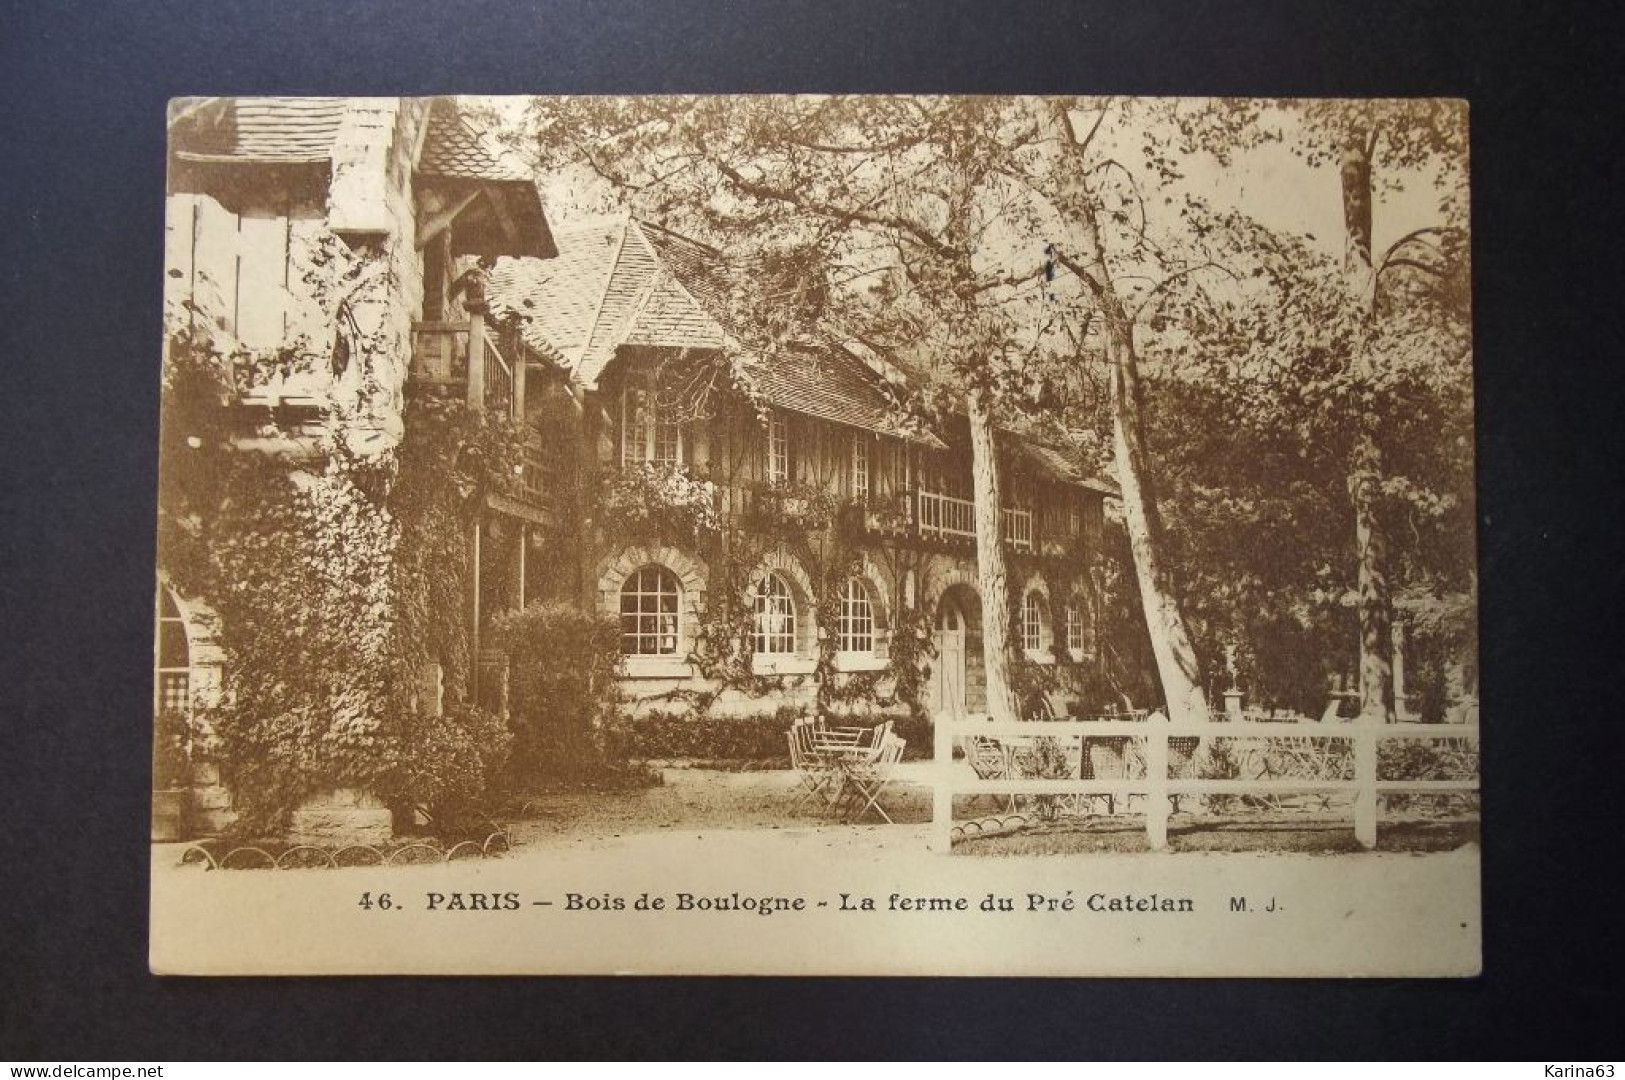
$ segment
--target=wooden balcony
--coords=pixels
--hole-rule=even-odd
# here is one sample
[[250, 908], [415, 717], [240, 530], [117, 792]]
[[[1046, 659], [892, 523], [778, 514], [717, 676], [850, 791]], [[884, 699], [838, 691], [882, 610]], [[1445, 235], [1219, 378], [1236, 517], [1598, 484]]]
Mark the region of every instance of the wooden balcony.
[[973, 501], [921, 489], [917, 493], [917, 511], [914, 518], [918, 534], [925, 538], [975, 540], [975, 509]]
[[1007, 507], [1001, 511], [1002, 538], [1017, 551], [1031, 553], [1034, 549], [1034, 516], [1032, 510]]
[[463, 398], [473, 408], [503, 414], [520, 421], [525, 417], [526, 349], [517, 338], [500, 342], [481, 316], [472, 316], [468, 322], [420, 322], [414, 325], [411, 376], [418, 385]]
[[[863, 506], [864, 530], [872, 535], [910, 536], [951, 545], [974, 546], [976, 538], [974, 501], [924, 489], [912, 489], [899, 493], [893, 510], [881, 505]], [[1001, 513], [1001, 538], [1015, 550], [1030, 553], [1036, 549], [1034, 512], [1028, 509], [1007, 507]]]

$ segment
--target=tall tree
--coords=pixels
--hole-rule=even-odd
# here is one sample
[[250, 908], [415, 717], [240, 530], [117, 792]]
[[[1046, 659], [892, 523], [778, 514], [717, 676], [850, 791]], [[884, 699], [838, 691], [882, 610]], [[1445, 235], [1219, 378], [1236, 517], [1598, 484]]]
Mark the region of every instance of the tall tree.
[[[1385, 272], [1407, 268], [1438, 275], [1442, 269], [1419, 251], [1438, 252], [1442, 250], [1430, 237], [1443, 234], [1444, 223], [1404, 236], [1379, 259], [1374, 257], [1373, 210], [1377, 195], [1375, 164], [1414, 169], [1432, 164], [1436, 156], [1465, 157], [1465, 119], [1447, 102], [1384, 102], [1331, 110], [1316, 106], [1305, 110], [1305, 125], [1327, 145], [1336, 146], [1344, 223], [1344, 275], [1350, 303], [1364, 327], [1354, 340], [1350, 369], [1357, 384], [1369, 387], [1379, 381], [1379, 343], [1382, 336], [1379, 279]], [[1371, 408], [1357, 410], [1348, 481], [1354, 511], [1360, 633], [1360, 685], [1362, 718], [1391, 721], [1395, 713], [1392, 649], [1393, 594], [1389, 542], [1379, 508], [1385, 473], [1378, 433], [1379, 417]], [[1455, 204], [1448, 198], [1440, 208], [1448, 212]]]
[[1159, 678], [1172, 720], [1205, 722], [1208, 712], [1200, 664], [1182, 609], [1172, 569], [1165, 557], [1157, 493], [1145, 443], [1143, 391], [1133, 323], [1109, 266], [1102, 225], [1107, 206], [1091, 179], [1099, 168], [1087, 158], [1099, 122], [1082, 138], [1074, 127], [1071, 103], [1064, 99], [1040, 99], [1033, 102], [1041, 130], [1060, 147], [1054, 159], [1053, 195], [1063, 216], [1066, 242], [1058, 251], [1058, 261], [1082, 281], [1100, 314], [1100, 329], [1109, 366], [1109, 394], [1117, 471], [1138, 585]]
[[[1210, 102], [1179, 117], [1187, 150], [1203, 150], [1228, 165], [1242, 149], [1279, 141], [1311, 167], [1337, 170], [1341, 226], [1341, 262], [1335, 291], [1306, 280], [1314, 271], [1313, 258], [1297, 260], [1295, 286], [1281, 274], [1271, 275], [1301, 317], [1282, 336], [1335, 358], [1336, 369], [1299, 383], [1305, 414], [1325, 407], [1336, 422], [1327, 426], [1344, 453], [1348, 502], [1352, 512], [1355, 600], [1359, 626], [1360, 713], [1371, 720], [1395, 717], [1392, 629], [1397, 556], [1391, 536], [1397, 517], [1439, 513], [1439, 495], [1397, 473], [1391, 456], [1405, 453], [1406, 418], [1453, 426], [1464, 408], [1470, 362], [1466, 230], [1467, 129], [1463, 104], [1445, 100]], [[1380, 213], [1406, 190], [1432, 190], [1435, 220], [1397, 236], [1379, 253]], [[1301, 355], [1286, 362], [1292, 375], [1304, 374]], [[1302, 309], [1314, 293], [1316, 311], [1311, 321]], [[1429, 401], [1462, 403], [1442, 410], [1424, 407]], [[1280, 341], [1268, 341], [1265, 348], [1280, 351]]]

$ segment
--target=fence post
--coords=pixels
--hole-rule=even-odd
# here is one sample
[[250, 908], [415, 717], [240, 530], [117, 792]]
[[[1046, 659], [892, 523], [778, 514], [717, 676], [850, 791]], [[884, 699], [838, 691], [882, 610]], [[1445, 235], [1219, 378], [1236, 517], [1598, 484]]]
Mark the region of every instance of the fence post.
[[1375, 848], [1377, 841], [1377, 725], [1362, 716], [1354, 721], [1354, 756], [1356, 788], [1354, 815], [1356, 839], [1362, 847], [1368, 850]]
[[952, 836], [952, 752], [954, 737], [952, 728], [953, 718], [945, 712], [936, 717], [933, 723], [933, 802], [930, 850], [945, 854], [951, 852]]
[[1146, 828], [1149, 847], [1154, 851], [1164, 850], [1167, 845], [1167, 835], [1170, 806], [1168, 786], [1169, 740], [1168, 720], [1155, 712], [1146, 722], [1148, 726], [1146, 751], [1147, 785]]

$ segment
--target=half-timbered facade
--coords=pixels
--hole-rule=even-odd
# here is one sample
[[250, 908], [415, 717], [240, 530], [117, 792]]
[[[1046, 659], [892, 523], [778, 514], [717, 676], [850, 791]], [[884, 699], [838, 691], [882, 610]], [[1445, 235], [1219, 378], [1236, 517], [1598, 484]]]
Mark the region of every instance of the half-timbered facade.
[[[493, 306], [523, 319], [528, 341], [566, 364], [583, 403], [581, 468], [592, 476], [585, 489], [607, 495], [585, 505], [573, 595], [621, 622], [628, 697], [652, 709], [702, 698], [713, 712], [756, 713], [812, 702], [818, 677], [847, 681], [869, 672], [883, 701], [896, 673], [891, 663], [900, 631], [925, 637], [931, 648], [908, 650], [911, 661], [930, 665], [924, 704], [931, 713], [984, 709], [980, 632], [984, 614], [977, 586], [968, 425], [961, 418], [927, 424], [909, 415], [903, 390], [842, 342], [810, 338], [762, 347], [735, 313], [730, 290], [740, 287], [720, 252], [646, 222], [622, 219], [559, 231], [556, 260], [503, 262], [492, 279]], [[1095, 591], [1090, 575], [1110, 486], [1082, 473], [1067, 453], [1005, 432], [1001, 465], [1006, 495], [1001, 531], [1012, 566], [1012, 638], [1032, 665], [1073, 669], [1096, 662]], [[632, 526], [614, 503], [630, 496], [641, 504], [710, 502], [709, 538], [651, 526], [646, 512]], [[718, 633], [731, 637], [721, 649], [749, 653], [748, 681], [717, 671]], [[1067, 708], [1065, 680], [1054, 680], [1053, 708]]]

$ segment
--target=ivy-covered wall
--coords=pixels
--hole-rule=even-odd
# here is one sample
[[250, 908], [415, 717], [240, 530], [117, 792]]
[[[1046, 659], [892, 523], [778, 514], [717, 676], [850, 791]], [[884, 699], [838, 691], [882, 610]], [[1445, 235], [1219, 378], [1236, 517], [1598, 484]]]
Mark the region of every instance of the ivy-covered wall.
[[[222, 188], [175, 193], [169, 257], [161, 436], [159, 562], [166, 579], [216, 613], [224, 682], [217, 702], [202, 702], [197, 749], [218, 765], [247, 832], [280, 828], [303, 802], [347, 788], [447, 822], [472, 811], [500, 766], [510, 737], [501, 721], [459, 703], [469, 679], [467, 531], [487, 493], [512, 491], [522, 459], [519, 431], [502, 418], [476, 413], [457, 401], [407, 397], [413, 321], [422, 299], [421, 262], [416, 249], [411, 169], [426, 105], [380, 99], [352, 104], [335, 139], [325, 218], [304, 208], [286, 219], [283, 245], [244, 246], [242, 221], [260, 218], [278, 194], [264, 174], [243, 171]], [[274, 273], [224, 281], [227, 266], [240, 272], [245, 257], [283, 263], [284, 292], [259, 298], [288, 317], [280, 336], [243, 341], [242, 288]]]

